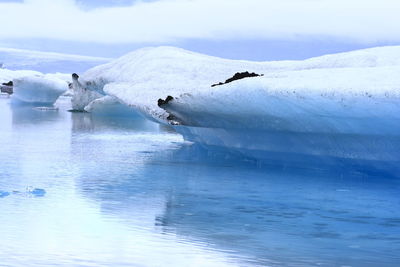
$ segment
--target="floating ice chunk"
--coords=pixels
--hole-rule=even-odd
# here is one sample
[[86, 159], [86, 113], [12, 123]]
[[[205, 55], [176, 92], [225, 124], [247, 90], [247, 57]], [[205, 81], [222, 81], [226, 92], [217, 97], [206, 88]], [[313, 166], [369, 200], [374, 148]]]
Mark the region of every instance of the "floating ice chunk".
[[38, 106], [40, 107], [35, 107], [34, 109], [42, 111], [58, 111], [59, 109], [58, 107], [50, 106]]
[[13, 90], [14, 92], [12, 96], [13, 101], [33, 104], [37, 104], [50, 105], [54, 104], [58, 97], [68, 90], [68, 83], [60, 79], [52, 77], [42, 75], [40, 76], [30, 76], [18, 78], [13, 80], [14, 82]]
[[43, 189], [39, 188], [28, 188], [27, 191], [27, 193], [33, 196], [38, 197], [43, 197], [46, 193], [47, 192]]
[[[43, 197], [46, 193], [47, 192], [43, 189], [30, 187], [27, 187], [25, 193], [15, 190], [11, 193], [17, 195], [23, 195], [39, 197]], [[1, 191], [0, 189], [0, 198], [3, 198], [8, 196], [12, 194], [9, 192], [3, 191]]]

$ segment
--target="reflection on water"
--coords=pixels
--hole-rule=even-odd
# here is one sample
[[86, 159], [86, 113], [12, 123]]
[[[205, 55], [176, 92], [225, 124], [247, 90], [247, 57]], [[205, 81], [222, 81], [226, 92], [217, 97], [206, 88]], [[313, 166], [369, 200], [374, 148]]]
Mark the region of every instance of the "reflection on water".
[[50, 110], [35, 108], [31, 106], [18, 106], [11, 109], [12, 115], [12, 121], [13, 125], [35, 124], [42, 123], [51, 122], [55, 122], [62, 116], [57, 109], [48, 109]]
[[0, 261], [6, 266], [80, 265], [87, 266], [253, 266], [397, 266], [400, 261], [398, 254], [400, 248], [399, 179], [350, 171], [299, 168], [294, 166], [263, 165], [223, 151], [209, 150], [184, 142], [181, 137], [169, 129], [139, 118], [122, 118], [95, 116], [87, 113], [68, 113], [62, 105], [59, 111], [33, 111], [27, 108], [9, 108], [6, 99], [0, 99], [0, 147], [0, 193], [28, 188], [42, 188], [47, 193], [38, 199], [12, 194], [0, 198], [2, 225], [0, 229]]

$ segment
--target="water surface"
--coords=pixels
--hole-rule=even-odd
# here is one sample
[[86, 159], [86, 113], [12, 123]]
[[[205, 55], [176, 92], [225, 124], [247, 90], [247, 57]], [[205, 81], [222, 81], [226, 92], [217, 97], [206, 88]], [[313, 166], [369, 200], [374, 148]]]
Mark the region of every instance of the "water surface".
[[376, 175], [372, 176], [357, 172], [326, 171], [317, 169], [263, 166], [235, 155], [219, 151], [210, 152], [182, 140], [181, 136], [169, 129], [139, 118], [118, 118], [66, 112], [68, 99], [61, 101], [59, 110], [39, 110], [31, 107], [9, 106], [9, 99], [2, 97], [0, 101], [0, 266], [400, 266], [400, 179]]

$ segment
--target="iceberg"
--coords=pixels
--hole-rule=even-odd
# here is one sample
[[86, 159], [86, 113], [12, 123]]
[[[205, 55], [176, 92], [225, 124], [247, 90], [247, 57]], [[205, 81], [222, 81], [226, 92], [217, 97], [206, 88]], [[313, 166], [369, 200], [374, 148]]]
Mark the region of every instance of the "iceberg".
[[12, 101], [15, 103], [25, 103], [39, 105], [50, 105], [54, 104], [58, 97], [68, 90], [68, 83], [62, 79], [54, 77], [50, 75], [37, 75], [33, 76], [27, 76], [13, 79], [13, 90]]
[[[290, 154], [360, 160], [400, 163], [400, 77], [400, 46], [374, 48], [319, 57], [298, 61], [255, 62], [223, 59], [199, 54], [177, 48], [168, 47], [148, 48], [137, 50], [111, 62], [91, 69], [84, 73], [80, 81], [74, 83], [74, 89], [80, 93], [76, 97], [86, 98], [80, 108], [89, 111], [92, 99], [86, 97], [88, 90], [99, 98], [107, 95], [133, 108], [148, 118], [173, 127], [187, 140], [206, 145], [235, 149], [258, 158], [265, 154], [268, 159], [272, 152], [285, 158]], [[252, 74], [245, 78], [236, 80], [229, 77], [239, 77], [245, 72]]]
[[0, 87], [1, 91], [12, 95], [12, 102], [17, 103], [44, 104], [45, 105], [53, 104], [60, 95], [61, 94], [68, 90], [68, 86], [71, 82], [71, 77], [69, 74], [59, 73], [44, 74], [36, 71], [26, 70], [17, 70], [1, 69], [0, 67]]

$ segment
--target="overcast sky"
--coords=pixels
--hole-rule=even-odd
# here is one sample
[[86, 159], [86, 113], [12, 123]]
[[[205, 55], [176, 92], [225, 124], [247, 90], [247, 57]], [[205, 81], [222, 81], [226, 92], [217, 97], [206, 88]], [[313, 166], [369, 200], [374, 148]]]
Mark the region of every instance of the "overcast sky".
[[143, 1], [121, 0], [108, 1], [90, 0], [28, 0], [22, 1], [0, 0], [0, 43], [11, 44], [18, 46], [31, 42], [36, 49], [38, 43], [54, 44], [53, 51], [59, 45], [68, 44], [72, 47], [88, 44], [99, 47], [134, 48], [146, 45], [166, 44], [195, 47], [199, 50], [203, 49], [218, 50], [225, 46], [234, 49], [236, 43], [244, 47], [253, 45], [259, 49], [265, 44], [268, 48], [292, 44], [294, 50], [296, 42], [301, 46], [306, 44], [317, 50], [321, 49], [317, 43], [328, 45], [336, 42], [339, 47], [367, 47], [379, 44], [400, 44], [400, 14], [400, 0], [163, 0]]

